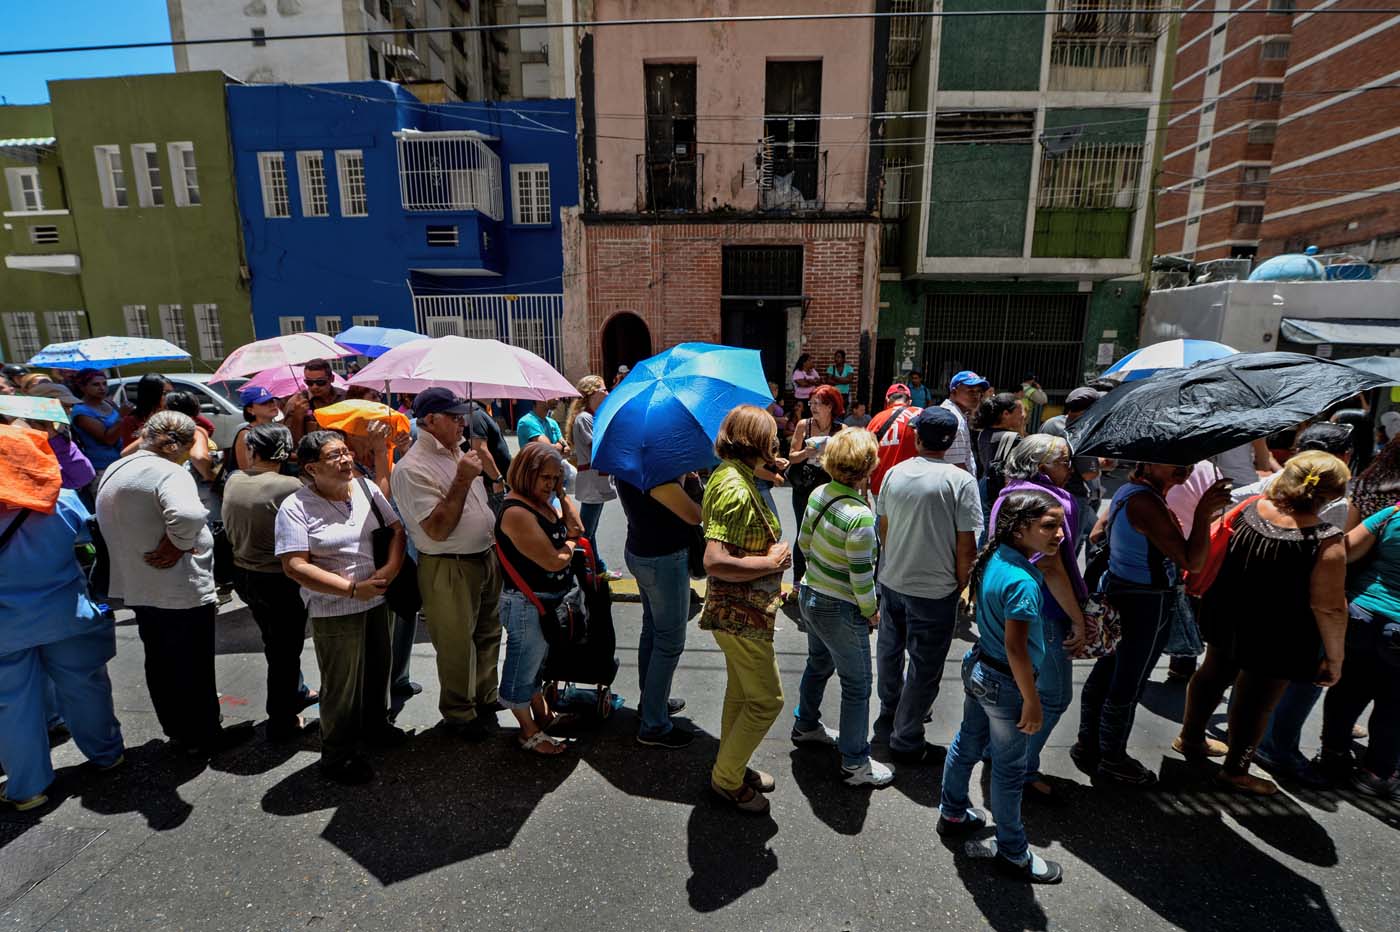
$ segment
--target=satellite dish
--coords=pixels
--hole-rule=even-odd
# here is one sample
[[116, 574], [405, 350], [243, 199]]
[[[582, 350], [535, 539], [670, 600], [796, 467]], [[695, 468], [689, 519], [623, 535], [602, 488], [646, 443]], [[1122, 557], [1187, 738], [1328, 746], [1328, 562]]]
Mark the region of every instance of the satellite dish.
[[1079, 142], [1084, 133], [1085, 126], [1081, 124], [1075, 124], [1044, 132], [1039, 139], [1046, 155], [1052, 157], [1064, 155]]

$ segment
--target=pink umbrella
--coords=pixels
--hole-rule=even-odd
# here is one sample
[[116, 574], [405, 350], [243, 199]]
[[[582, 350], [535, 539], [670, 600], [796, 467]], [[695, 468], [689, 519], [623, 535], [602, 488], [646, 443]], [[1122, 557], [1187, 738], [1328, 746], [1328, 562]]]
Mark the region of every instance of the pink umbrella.
[[[257, 374], [242, 387], [263, 387], [279, 398], [287, 397], [306, 388], [301, 370], [286, 366], [279, 366]], [[339, 389], [348, 388], [349, 383], [338, 373], [332, 373], [332, 385]]]
[[211, 382], [227, 381], [242, 376], [250, 376], [277, 367], [289, 370], [318, 358], [337, 358], [356, 355], [355, 351], [339, 346], [331, 337], [315, 332], [301, 332], [260, 340], [240, 347], [227, 356], [222, 365], [210, 378]]
[[579, 395], [573, 386], [547, 362], [532, 352], [494, 340], [473, 339], [457, 336], [445, 336], [406, 343], [387, 351], [350, 379], [350, 385], [363, 385], [381, 390], [387, 384], [389, 391], [415, 394], [429, 387], [445, 387], [467, 398], [516, 398], [546, 400]]

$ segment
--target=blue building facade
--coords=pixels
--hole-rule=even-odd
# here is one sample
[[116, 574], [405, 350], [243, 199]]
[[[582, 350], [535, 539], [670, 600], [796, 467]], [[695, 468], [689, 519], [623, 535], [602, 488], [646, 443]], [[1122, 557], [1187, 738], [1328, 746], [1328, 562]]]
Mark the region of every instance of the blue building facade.
[[254, 325], [258, 338], [313, 329], [331, 335], [356, 324], [401, 327], [435, 336], [449, 334], [500, 339], [532, 350], [562, 369], [563, 254], [559, 210], [577, 205], [579, 184], [573, 100], [425, 104], [398, 84], [371, 81], [332, 84], [230, 86], [228, 96], [239, 205], [251, 280]]

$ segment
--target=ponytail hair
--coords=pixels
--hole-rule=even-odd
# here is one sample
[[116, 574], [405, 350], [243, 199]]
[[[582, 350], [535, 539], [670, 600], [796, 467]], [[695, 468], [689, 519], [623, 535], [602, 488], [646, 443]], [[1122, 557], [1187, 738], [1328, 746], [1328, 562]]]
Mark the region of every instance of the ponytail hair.
[[998, 512], [996, 525], [987, 538], [985, 545], [976, 558], [969, 580], [969, 603], [975, 605], [980, 595], [980, 582], [987, 563], [1002, 544], [1012, 544], [1016, 533], [1054, 509], [1063, 508], [1062, 503], [1049, 493], [1034, 489], [1022, 489], [1006, 495]]

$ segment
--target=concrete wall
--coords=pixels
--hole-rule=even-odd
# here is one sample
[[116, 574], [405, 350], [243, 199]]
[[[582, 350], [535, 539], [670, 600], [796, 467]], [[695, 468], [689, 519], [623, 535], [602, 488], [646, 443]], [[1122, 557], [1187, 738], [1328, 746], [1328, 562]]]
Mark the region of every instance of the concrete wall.
[[[634, 212], [638, 204], [637, 157], [645, 154], [643, 65], [647, 63], [695, 63], [697, 67], [697, 150], [704, 158], [702, 189], [705, 209], [755, 210], [759, 191], [753, 184], [755, 143], [763, 134], [765, 71], [767, 60], [823, 60], [821, 109], [824, 114], [865, 114], [871, 106], [872, 20], [743, 23], [725, 26], [706, 24], [596, 29], [593, 34], [597, 135], [598, 208], [603, 212]], [[864, 209], [866, 198], [866, 139], [870, 124], [864, 119], [826, 119], [820, 129], [820, 149], [827, 153], [825, 201], [827, 210]], [[799, 0], [645, 0], [595, 0], [594, 19], [771, 14], [810, 12], [813, 4]], [[831, 10], [874, 10], [873, 0], [823, 4]]]
[[[939, 75], [939, 85], [943, 90], [984, 91], [1038, 90], [1040, 86], [1042, 39], [1045, 23], [1044, 17], [1022, 16], [952, 17], [942, 24]], [[945, 0], [942, 9], [953, 12], [1045, 9], [1045, 0]]]
[[167, 0], [174, 38], [194, 39], [249, 35], [249, 43], [182, 46], [175, 49], [177, 71], [222, 70], [244, 82], [319, 82], [342, 81], [364, 76], [350, 73], [346, 42], [361, 44], [368, 40], [335, 38], [274, 42], [259, 46], [252, 45], [251, 30], [259, 27], [269, 35], [300, 33], [338, 32], [362, 26], [360, 18], [347, 18], [345, 8], [358, 9], [360, 4], [354, 0], [303, 0], [288, 4], [270, 0]]

